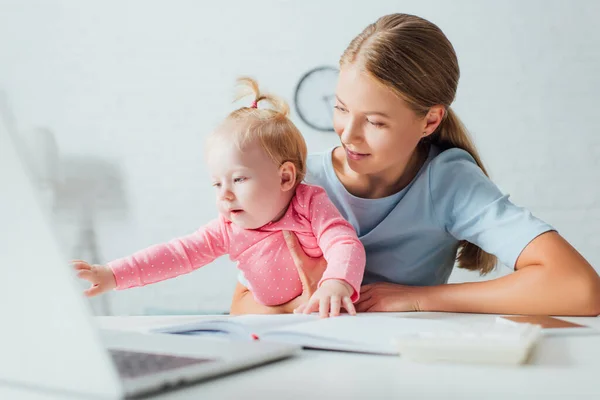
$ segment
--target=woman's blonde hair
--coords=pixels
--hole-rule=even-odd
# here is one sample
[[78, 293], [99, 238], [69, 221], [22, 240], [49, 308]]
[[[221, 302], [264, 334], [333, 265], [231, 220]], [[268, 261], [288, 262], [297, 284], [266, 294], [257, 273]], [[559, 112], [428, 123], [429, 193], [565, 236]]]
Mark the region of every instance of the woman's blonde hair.
[[[257, 82], [250, 77], [241, 77], [236, 80], [238, 91], [234, 101], [250, 96], [253, 100], [250, 106], [242, 107], [230, 113], [225, 119], [223, 126], [233, 122], [236, 128], [228, 133], [241, 150], [250, 143], [258, 142], [263, 149], [276, 165], [280, 166], [286, 162], [292, 162], [296, 168], [296, 183], [300, 183], [304, 178], [306, 170], [307, 146], [301, 133], [289, 118], [289, 107], [285, 101], [278, 97], [267, 93], [261, 93]], [[268, 102], [271, 108], [258, 108], [259, 102]]]
[[[446, 110], [444, 117], [436, 131], [421, 142], [422, 147], [433, 144], [444, 150], [451, 148], [459, 148], [469, 152], [483, 172], [487, 174], [476, 149], [465, 127], [450, 107], [455, 97], [460, 74], [457, 57], [453, 47], [445, 35], [435, 24], [416, 16], [404, 14], [392, 14], [381, 17], [374, 23], [366, 27], [350, 44], [341, 57], [340, 66], [356, 64], [392, 90], [409, 105], [418, 116], [424, 117], [433, 105], [443, 105]], [[496, 257], [467, 241], [460, 241], [457, 256], [457, 265], [462, 268], [473, 270], [479, 270], [482, 275], [492, 271], [496, 264]]]

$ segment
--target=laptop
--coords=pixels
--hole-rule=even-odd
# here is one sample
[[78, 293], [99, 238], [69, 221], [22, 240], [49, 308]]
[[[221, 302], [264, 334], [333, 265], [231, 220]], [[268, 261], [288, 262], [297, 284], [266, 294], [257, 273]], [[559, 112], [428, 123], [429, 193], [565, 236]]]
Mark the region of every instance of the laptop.
[[85, 299], [69, 262], [61, 255], [46, 214], [39, 200], [23, 156], [11, 135], [0, 120], [0, 326], [0, 385], [90, 397], [123, 398], [141, 395], [191, 382], [210, 378], [285, 358], [299, 351], [298, 346], [250, 342], [229, 342], [222, 339], [190, 337], [176, 335], [112, 332], [97, 329], [92, 318], [90, 305]]

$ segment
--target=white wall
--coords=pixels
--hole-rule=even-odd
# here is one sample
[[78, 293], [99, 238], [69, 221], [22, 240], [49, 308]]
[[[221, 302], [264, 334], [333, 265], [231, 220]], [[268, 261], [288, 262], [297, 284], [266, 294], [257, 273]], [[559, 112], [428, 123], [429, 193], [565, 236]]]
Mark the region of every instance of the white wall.
[[[20, 130], [42, 125], [55, 132], [61, 154], [103, 157], [117, 164], [125, 175], [128, 215], [100, 222], [98, 236], [105, 261], [191, 231], [216, 215], [202, 157], [202, 139], [230, 109], [234, 78], [241, 74], [255, 76], [264, 87], [291, 100], [299, 76], [317, 65], [334, 65], [350, 40], [378, 16], [393, 12], [413, 13], [434, 21], [445, 31], [457, 50], [462, 73], [455, 108], [470, 129], [497, 184], [517, 202], [552, 224], [596, 266], [600, 268], [600, 135], [594, 111], [600, 90], [600, 33], [594, 28], [600, 7], [597, 1], [412, 1], [224, 1], [208, 3], [193, 1], [105, 1], [101, 2], [0, 0], [0, 89], [6, 93]], [[235, 281], [235, 270], [227, 260], [220, 260], [191, 275], [143, 288], [110, 295], [111, 310], [117, 314], [226, 310]], [[294, 116], [312, 151], [322, 150], [336, 144], [336, 136], [312, 131]], [[69, 254], [76, 236], [70, 224], [61, 224], [61, 241]], [[477, 275], [460, 272], [452, 276], [453, 281], [478, 279]]]

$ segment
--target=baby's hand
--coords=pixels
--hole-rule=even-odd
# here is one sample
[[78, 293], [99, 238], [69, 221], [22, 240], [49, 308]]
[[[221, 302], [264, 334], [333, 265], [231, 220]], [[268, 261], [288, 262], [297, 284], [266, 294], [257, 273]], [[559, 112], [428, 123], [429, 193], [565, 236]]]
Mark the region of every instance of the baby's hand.
[[354, 290], [349, 284], [344, 281], [335, 279], [328, 279], [322, 283], [318, 290], [312, 295], [308, 302], [299, 306], [294, 312], [308, 314], [318, 310], [321, 317], [326, 318], [329, 316], [339, 316], [341, 307], [345, 308], [349, 314], [354, 315], [356, 314], [355, 308], [351, 300]]
[[84, 261], [78, 260], [72, 262], [73, 265], [76, 271], [78, 271], [77, 276], [90, 282], [91, 284], [90, 288], [84, 291], [84, 294], [89, 297], [95, 296], [113, 289], [116, 287], [116, 281], [112, 270], [106, 266], [100, 265], [91, 265]]

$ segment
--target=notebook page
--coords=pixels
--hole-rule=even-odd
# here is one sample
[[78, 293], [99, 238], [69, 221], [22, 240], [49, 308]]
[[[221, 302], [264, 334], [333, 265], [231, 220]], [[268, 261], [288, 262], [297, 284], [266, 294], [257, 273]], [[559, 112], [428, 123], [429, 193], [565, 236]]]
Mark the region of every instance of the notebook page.
[[287, 314], [280, 314], [276, 315], [247, 315], [231, 317], [225, 316], [208, 319], [200, 317], [197, 321], [190, 321], [185, 323], [162, 327], [153, 332], [182, 334], [191, 335], [201, 335], [224, 336], [229, 335], [240, 338], [247, 339], [253, 334], [259, 335], [271, 329], [272, 329], [320, 319], [317, 315]]
[[316, 315], [292, 314], [260, 315], [250, 314], [248, 315], [238, 316], [228, 319], [229, 322], [243, 325], [248, 330], [253, 332], [251, 333], [259, 334], [276, 329], [283, 328], [312, 321], [318, 321], [319, 317]]

